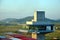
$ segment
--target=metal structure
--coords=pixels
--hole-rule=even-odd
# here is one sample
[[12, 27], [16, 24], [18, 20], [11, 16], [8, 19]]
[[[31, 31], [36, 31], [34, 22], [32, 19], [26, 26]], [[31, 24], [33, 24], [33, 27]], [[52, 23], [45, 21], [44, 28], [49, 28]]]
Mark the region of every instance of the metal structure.
[[35, 11], [34, 13], [34, 17], [32, 21], [27, 21], [26, 23], [29, 28], [28, 32], [32, 33], [32, 38], [34, 38], [38, 40], [44, 40], [45, 38], [45, 34], [48, 33], [54, 32], [55, 28], [54, 29], [54, 24], [52, 24], [52, 22], [45, 19], [45, 11]]

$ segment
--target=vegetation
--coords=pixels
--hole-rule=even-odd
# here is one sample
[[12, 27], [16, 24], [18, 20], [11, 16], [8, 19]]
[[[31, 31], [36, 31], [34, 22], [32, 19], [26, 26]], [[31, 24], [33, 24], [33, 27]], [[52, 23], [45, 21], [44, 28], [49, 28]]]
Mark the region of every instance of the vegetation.
[[16, 26], [12, 25], [14, 26], [10, 25], [12, 26], [8, 25], [10, 26], [0, 26], [0, 35], [3, 35], [3, 33], [10, 32], [15, 32], [15, 33], [20, 29], [24, 29], [23, 25], [14, 25]]
[[[0, 26], [0, 35], [3, 35], [3, 33], [10, 32], [12, 32], [17, 33], [19, 29], [26, 29], [29, 27], [26, 28], [26, 25], [10, 25], [12, 26], [8, 25], [10, 26]], [[51, 33], [49, 33], [45, 35], [47, 39], [58, 38], [60, 39], [60, 25], [55, 25], [56, 29], [56, 31]], [[28, 34], [23, 34], [26, 36]], [[28, 36], [30, 36], [29, 34]]]

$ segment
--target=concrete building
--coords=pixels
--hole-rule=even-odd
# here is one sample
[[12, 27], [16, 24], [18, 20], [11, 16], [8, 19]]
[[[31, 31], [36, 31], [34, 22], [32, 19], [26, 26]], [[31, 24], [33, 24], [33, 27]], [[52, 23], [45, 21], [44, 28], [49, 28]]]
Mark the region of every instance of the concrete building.
[[33, 21], [27, 21], [26, 23], [29, 28], [28, 32], [32, 33], [32, 38], [34, 38], [38, 40], [44, 40], [45, 38], [45, 34], [48, 33], [56, 31], [55, 30], [54, 24], [51, 23], [51, 21], [46, 21], [45, 18], [45, 11], [37, 11], [35, 12], [34, 13], [34, 19], [31, 20]]

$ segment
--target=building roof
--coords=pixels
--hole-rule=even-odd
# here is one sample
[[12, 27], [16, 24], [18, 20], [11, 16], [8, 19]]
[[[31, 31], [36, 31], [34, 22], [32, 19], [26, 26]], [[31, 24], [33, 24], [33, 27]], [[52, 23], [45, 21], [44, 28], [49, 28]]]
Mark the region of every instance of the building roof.
[[22, 40], [37, 40], [33, 38], [29, 38], [20, 34], [7, 34], [10, 36], [15, 37], [13, 38], [18, 38]]
[[33, 22], [32, 26], [33, 25], [55, 25], [50, 22], [41, 21], [39, 22]]

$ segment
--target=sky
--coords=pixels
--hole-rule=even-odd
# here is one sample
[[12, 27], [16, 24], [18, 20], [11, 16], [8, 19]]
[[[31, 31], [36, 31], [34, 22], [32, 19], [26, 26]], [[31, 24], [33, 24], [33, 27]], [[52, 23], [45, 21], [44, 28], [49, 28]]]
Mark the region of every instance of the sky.
[[38, 11], [39, 10], [40, 11], [41, 10], [45, 11], [45, 17], [48, 18], [53, 19], [57, 20], [55, 19], [60, 19], [60, 0], [0, 0], [0, 20], [8, 18], [18, 18], [16, 19], [23, 18], [29, 16], [33, 16], [34, 12], [34, 11]]

